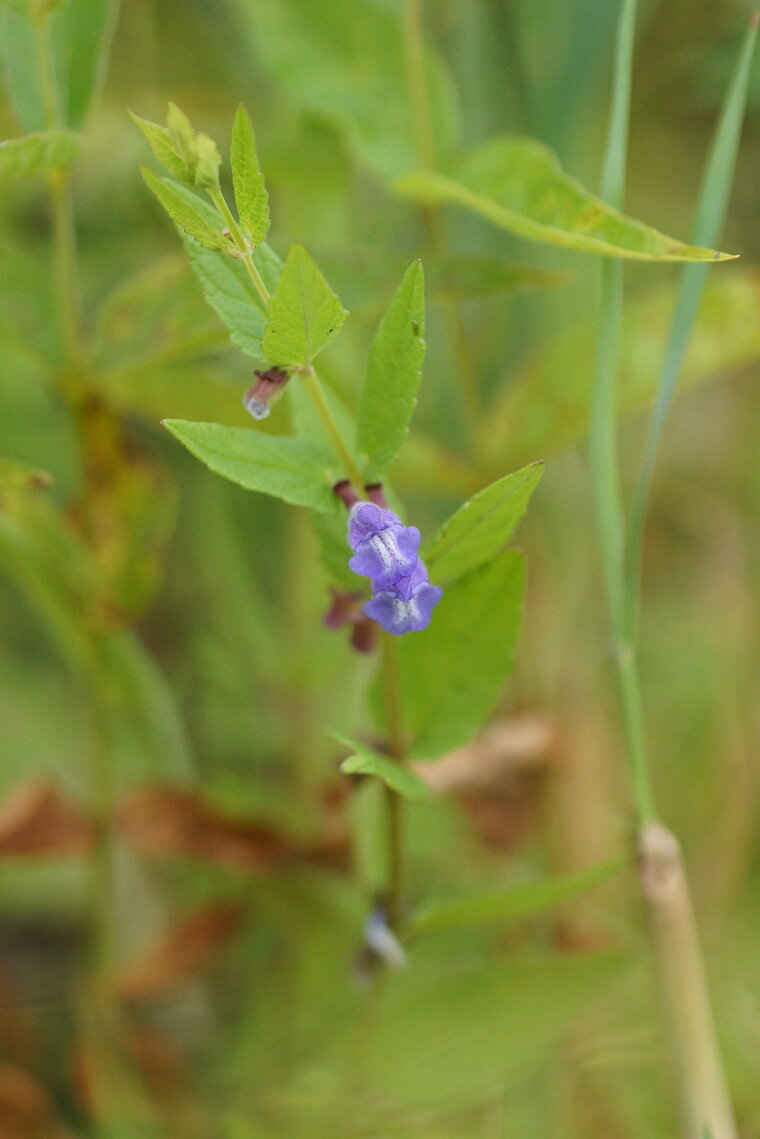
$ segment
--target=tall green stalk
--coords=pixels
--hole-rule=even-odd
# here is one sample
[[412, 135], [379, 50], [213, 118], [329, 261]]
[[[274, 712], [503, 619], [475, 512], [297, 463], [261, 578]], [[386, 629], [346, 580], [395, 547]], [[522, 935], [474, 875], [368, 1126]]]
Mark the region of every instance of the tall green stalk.
[[[617, 450], [616, 380], [623, 296], [622, 265], [609, 262], [602, 267], [599, 334], [591, 429], [591, 465], [603, 575], [615, 650], [615, 659], [636, 812], [640, 881], [672, 1071], [678, 1089], [683, 1139], [736, 1139], [736, 1130], [718, 1051], [697, 930], [679, 844], [668, 830], [657, 821], [646, 747], [646, 738], [634, 636], [640, 545], [645, 508], [660, 435], [705, 278], [686, 271], [667, 356], [664, 375], [647, 442], [627, 546]], [[619, 209], [623, 204], [633, 51], [637, 0], [623, 0], [618, 25], [612, 103], [602, 182], [602, 197]], [[716, 222], [727, 196], [732, 164], [725, 159], [736, 144], [743, 100], [733, 86], [703, 189], [700, 217]], [[740, 61], [737, 84], [746, 88], [752, 49], [749, 39]], [[723, 200], [717, 212], [705, 206], [705, 195], [713, 202]], [[702, 241], [712, 232], [705, 224], [698, 232]]]
[[[681, 282], [663, 364], [655, 406], [648, 426], [640, 469], [631, 504], [625, 554], [624, 621], [627, 634], [634, 637], [639, 600], [641, 559], [644, 526], [659, 446], [710, 270], [710, 264], [684, 265], [681, 271]], [[760, 13], [755, 13], [750, 21], [711, 147], [690, 239], [694, 245], [717, 248], [726, 211], [736, 160], [760, 18]]]
[[[640, 826], [653, 820], [655, 812], [647, 752], [640, 686], [634, 646], [624, 622], [624, 544], [625, 526], [617, 449], [617, 396], [616, 373], [619, 351], [623, 296], [623, 267], [620, 261], [607, 261], [602, 264], [599, 328], [591, 419], [591, 469], [603, 575], [614, 643], [613, 647], [631, 771], [636, 813]], [[633, 51], [637, 0], [624, 0], [618, 27], [612, 104], [601, 186], [602, 197], [617, 209], [623, 207]]]

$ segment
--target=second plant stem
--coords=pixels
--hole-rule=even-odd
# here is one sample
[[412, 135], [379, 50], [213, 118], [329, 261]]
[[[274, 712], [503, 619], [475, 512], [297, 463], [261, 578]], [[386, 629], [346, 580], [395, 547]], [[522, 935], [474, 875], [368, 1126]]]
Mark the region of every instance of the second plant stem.
[[[386, 801], [388, 845], [388, 872], [386, 906], [388, 923], [391, 929], [397, 930], [401, 919], [404, 887], [403, 860], [403, 799], [397, 792], [386, 785], [384, 791]], [[384, 631], [381, 640], [382, 667], [387, 721], [388, 753], [394, 762], [401, 764], [405, 763], [406, 743], [403, 720], [402, 694], [399, 675], [396, 637]]]

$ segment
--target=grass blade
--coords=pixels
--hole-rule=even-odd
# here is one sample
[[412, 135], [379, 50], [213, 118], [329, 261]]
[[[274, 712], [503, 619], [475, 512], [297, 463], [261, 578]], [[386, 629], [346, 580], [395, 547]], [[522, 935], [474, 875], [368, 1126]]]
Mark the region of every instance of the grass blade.
[[[694, 264], [684, 267], [661, 375], [658, 394], [646, 437], [640, 471], [632, 502], [626, 547], [625, 622], [631, 632], [635, 622], [643, 529], [656, 459], [665, 421], [670, 408], [698, 312], [707, 279], [707, 266]], [[733, 178], [760, 16], [755, 12], [744, 38], [713, 140], [706, 166], [691, 239], [697, 243], [712, 243], [720, 236]]]

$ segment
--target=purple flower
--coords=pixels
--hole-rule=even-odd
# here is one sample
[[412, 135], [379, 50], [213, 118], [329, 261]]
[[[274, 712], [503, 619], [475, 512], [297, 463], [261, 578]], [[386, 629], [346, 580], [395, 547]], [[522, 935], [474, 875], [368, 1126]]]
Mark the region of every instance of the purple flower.
[[405, 527], [394, 513], [371, 502], [363, 501], [353, 506], [349, 517], [348, 540], [356, 554], [349, 560], [349, 567], [357, 574], [371, 578], [374, 590], [391, 586], [399, 577], [412, 574], [417, 563], [417, 552], [420, 541], [420, 532], [415, 526]]
[[428, 580], [426, 566], [418, 558], [411, 574], [400, 576], [388, 586], [381, 589], [373, 588], [373, 598], [363, 606], [363, 613], [377, 622], [388, 632], [395, 635], [423, 630], [430, 622], [433, 609], [441, 599], [443, 591], [439, 586], [431, 585]]
[[442, 597], [442, 589], [429, 583], [426, 566], [418, 557], [420, 533], [416, 527], [404, 526], [396, 514], [375, 501], [357, 501], [351, 506], [348, 527], [348, 541], [355, 552], [348, 565], [356, 573], [371, 578], [372, 598], [363, 605], [362, 613], [391, 634], [398, 635], [426, 628], [431, 619], [432, 610]]

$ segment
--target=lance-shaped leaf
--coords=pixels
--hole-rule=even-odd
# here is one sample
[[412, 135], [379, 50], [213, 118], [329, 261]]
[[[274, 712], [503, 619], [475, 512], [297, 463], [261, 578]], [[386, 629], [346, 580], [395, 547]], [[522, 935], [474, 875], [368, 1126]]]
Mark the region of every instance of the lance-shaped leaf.
[[253, 245], [258, 245], [266, 238], [270, 223], [268, 195], [259, 162], [252, 123], [245, 107], [241, 104], [237, 108], [232, 131], [230, 157], [235, 201], [241, 229], [250, 236]]
[[442, 581], [459, 577], [486, 563], [506, 545], [524, 514], [531, 496], [542, 474], [543, 462], [536, 462], [498, 480], [478, 493], [455, 512], [435, 533], [425, 545], [422, 555], [433, 578]]
[[205, 249], [219, 251], [230, 247], [230, 241], [224, 236], [221, 220], [212, 221], [207, 211], [201, 208], [195, 195], [183, 192], [184, 188], [168, 179], [158, 177], [151, 171], [145, 167], [141, 170], [146, 183], [175, 223], [198, 242]]
[[262, 345], [266, 359], [279, 366], [308, 367], [342, 327], [347, 314], [320, 271], [303, 246], [296, 244], [291, 247], [275, 293], [269, 305], [269, 318]]
[[10, 177], [30, 175], [65, 166], [72, 162], [81, 151], [82, 137], [73, 132], [62, 130], [51, 130], [29, 134], [22, 138], [0, 142], [0, 177]]
[[730, 259], [731, 255], [685, 244], [615, 210], [563, 172], [554, 153], [536, 140], [514, 136], [495, 138], [472, 153], [465, 161], [456, 180], [430, 171], [419, 171], [398, 179], [394, 185], [402, 195], [424, 202], [449, 202], [473, 211], [501, 228], [531, 240], [604, 255], [650, 261], [709, 261]]
[[79, 128], [84, 122], [93, 99], [97, 95], [105, 77], [110, 49], [118, 17], [119, 0], [68, 0], [58, 18], [60, 22], [61, 51], [59, 57], [67, 58], [66, 118], [69, 125]]
[[422, 800], [430, 797], [432, 791], [421, 778], [408, 768], [366, 745], [348, 738], [336, 737], [340, 743], [351, 749], [352, 754], [341, 762], [341, 770], [347, 774], [357, 774], [372, 775], [379, 779], [387, 786], [405, 798], [412, 800]]
[[521, 622], [524, 586], [524, 566], [522, 556], [517, 551], [507, 551], [448, 586], [427, 630], [399, 638], [398, 653], [400, 685], [404, 703], [404, 725], [411, 738], [410, 757], [433, 759], [467, 741], [486, 719], [496, 703], [511, 665]]
[[[205, 298], [229, 330], [231, 339], [242, 351], [258, 359], [262, 358], [262, 340], [266, 325], [266, 316], [263, 303], [242, 262], [223, 254], [201, 248], [197, 243], [188, 238], [185, 243], [192, 267], [200, 282]], [[268, 245], [263, 244], [254, 251], [253, 258], [260, 273], [270, 291], [275, 288], [282, 266], [279, 258]]]
[[591, 890], [627, 864], [627, 858], [620, 856], [573, 875], [544, 878], [500, 888], [464, 893], [458, 896], [434, 898], [422, 904], [412, 915], [406, 927], [407, 931], [415, 935], [435, 933], [447, 930], [481, 926], [529, 918], [557, 907]]
[[415, 261], [408, 269], [382, 321], [371, 345], [365, 378], [359, 401], [357, 433], [357, 450], [368, 457], [364, 474], [369, 482], [378, 480], [392, 464], [408, 432], [408, 426], [415, 407], [425, 350], [424, 331], [424, 278], [421, 262]]
[[248, 489], [268, 494], [287, 502], [329, 512], [335, 503], [332, 488], [337, 477], [335, 469], [331, 469], [332, 457], [325, 449], [300, 439], [270, 436], [250, 429], [230, 427], [212, 423], [197, 423], [180, 420], [164, 420], [164, 426], [198, 458], [216, 473]]

